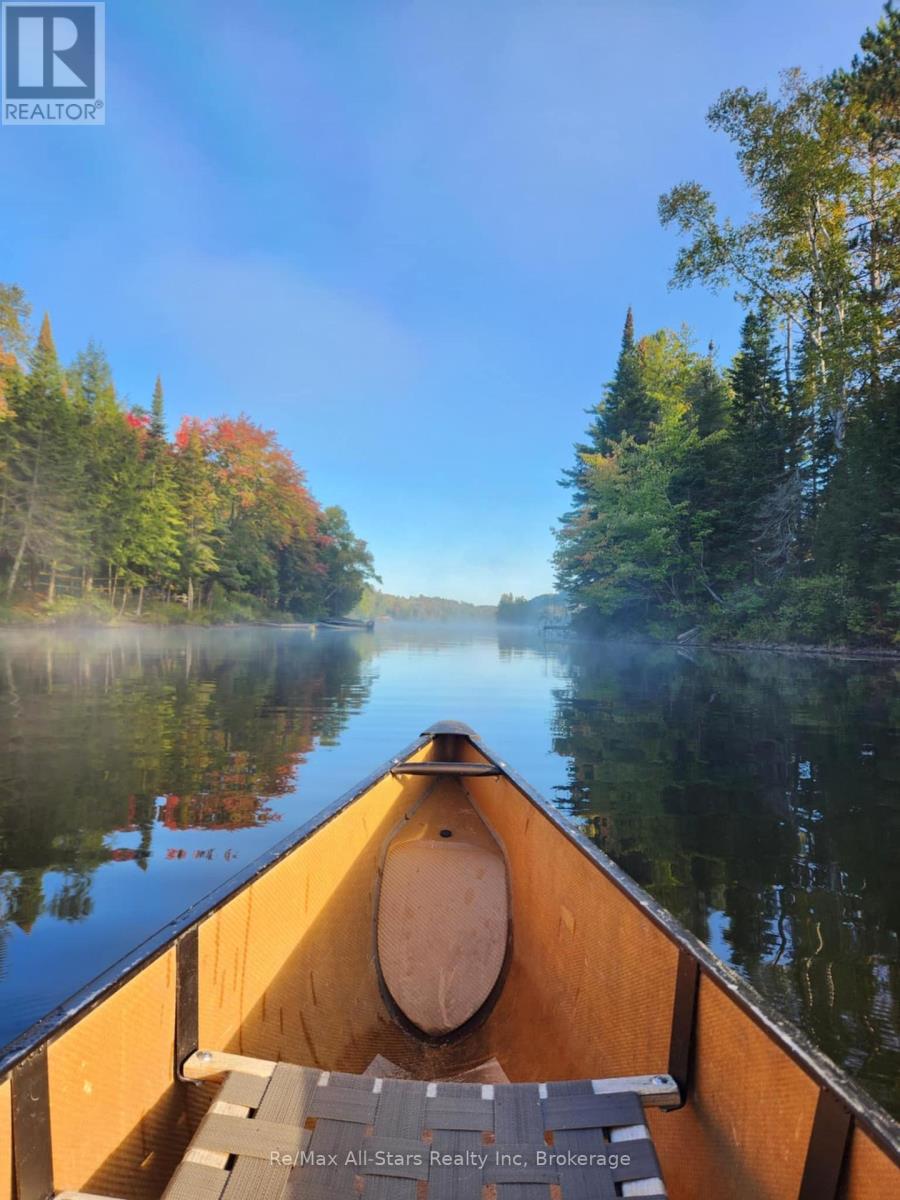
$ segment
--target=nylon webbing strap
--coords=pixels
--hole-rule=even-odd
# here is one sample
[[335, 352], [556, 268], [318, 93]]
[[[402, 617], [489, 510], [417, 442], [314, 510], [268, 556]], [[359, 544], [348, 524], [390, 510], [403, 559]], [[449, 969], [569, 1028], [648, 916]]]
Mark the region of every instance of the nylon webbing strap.
[[268, 1077], [263, 1077], [240, 1072], [231, 1072], [220, 1089], [217, 1097], [220, 1101], [253, 1109], [259, 1108], [261, 1102], [269, 1081]]
[[337, 1085], [317, 1088], [308, 1111], [310, 1117], [329, 1119], [342, 1122], [366, 1125], [373, 1125], [378, 1105], [378, 1097], [370, 1091], [353, 1090]]
[[222, 1165], [205, 1167], [190, 1157], [173, 1179], [165, 1200], [351, 1200], [360, 1190], [372, 1200], [412, 1200], [425, 1182], [431, 1200], [458, 1200], [462, 1195], [481, 1196], [483, 1187], [498, 1187], [509, 1200], [537, 1200], [555, 1186], [564, 1200], [586, 1197], [612, 1200], [624, 1184], [641, 1184], [643, 1197], [665, 1200], [658, 1160], [644, 1120], [642, 1100], [636, 1092], [598, 1091], [591, 1080], [545, 1084], [480, 1085], [450, 1082], [431, 1083], [324, 1072], [278, 1064], [269, 1080], [231, 1075], [218, 1100], [245, 1101], [246, 1116], [213, 1112], [203, 1121], [190, 1149], [220, 1155]]
[[586, 1091], [582, 1094], [551, 1096], [542, 1103], [545, 1130], [584, 1129], [634, 1125], [643, 1123], [643, 1111], [640, 1099], [633, 1093], [598, 1095]]
[[244, 1155], [268, 1160], [272, 1155], [279, 1159], [283, 1156], [293, 1157], [308, 1144], [311, 1131], [294, 1126], [259, 1119], [251, 1120], [235, 1116], [212, 1113], [204, 1119], [195, 1143], [199, 1149], [227, 1154]]
[[456, 1096], [437, 1096], [426, 1101], [425, 1116], [425, 1127], [434, 1130], [448, 1130], [485, 1132], [493, 1129], [494, 1119], [494, 1105], [492, 1100], [484, 1100], [476, 1091], [476, 1095]]

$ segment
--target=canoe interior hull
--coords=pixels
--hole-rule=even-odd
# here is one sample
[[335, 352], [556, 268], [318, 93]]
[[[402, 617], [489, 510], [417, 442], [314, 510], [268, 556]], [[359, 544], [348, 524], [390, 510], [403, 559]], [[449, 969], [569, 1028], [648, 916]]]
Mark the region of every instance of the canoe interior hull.
[[[494, 981], [501, 985], [477, 1020], [449, 1041], [422, 1036], [392, 1010], [378, 951], [379, 877], [399, 825], [435, 788], [435, 778], [385, 774], [199, 920], [197, 928], [196, 1018], [198, 1047], [361, 1074], [378, 1054], [421, 1079], [447, 1078], [495, 1057], [513, 1082], [640, 1075], [667, 1071], [680, 946], [582, 843], [505, 774], [451, 782], [501, 848], [512, 936]], [[211, 1090], [174, 1080], [178, 972], [189, 956], [171, 944], [46, 1040], [46, 1087], [52, 1122], [53, 1186], [128, 1199], [159, 1197], [209, 1100]], [[675, 1200], [713, 1193], [721, 1200], [781, 1200], [797, 1196], [820, 1092], [820, 1081], [709, 972], [701, 970], [697, 992], [694, 1067], [689, 1103], [677, 1112], [648, 1114], [668, 1187]], [[893, 1153], [859, 1119], [851, 1135], [838, 1196], [858, 1200], [896, 1194], [900, 1175]], [[0, 1081], [0, 1200], [14, 1200], [11, 1077]], [[447, 757], [447, 738], [418, 742], [411, 755], [417, 761]], [[472, 763], [488, 761], [478, 742], [454, 736], [455, 756]]]
[[415, 808], [406, 814], [388, 844], [381, 868], [376, 920], [378, 968], [389, 1005], [419, 1033], [435, 1040], [459, 1034], [483, 1011], [498, 987], [510, 939], [507, 871], [501, 847], [472, 804], [459, 780], [439, 779]]

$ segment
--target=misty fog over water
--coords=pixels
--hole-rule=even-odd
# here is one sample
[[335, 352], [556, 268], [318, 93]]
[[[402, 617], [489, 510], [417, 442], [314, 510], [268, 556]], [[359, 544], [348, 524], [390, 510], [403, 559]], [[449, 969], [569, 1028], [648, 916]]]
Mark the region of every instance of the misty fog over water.
[[392, 756], [438, 718], [463, 720], [720, 955], [727, 959], [895, 1113], [900, 1112], [898, 913], [895, 851], [900, 791], [900, 664], [601, 643], [544, 643], [536, 633], [472, 626], [391, 625], [368, 634], [249, 629], [10, 633], [0, 636], [0, 1045]]

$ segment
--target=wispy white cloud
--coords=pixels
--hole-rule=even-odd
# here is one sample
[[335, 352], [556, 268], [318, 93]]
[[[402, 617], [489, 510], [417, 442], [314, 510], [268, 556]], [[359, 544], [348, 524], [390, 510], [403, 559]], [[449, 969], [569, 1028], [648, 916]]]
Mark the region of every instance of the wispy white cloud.
[[417, 368], [418, 350], [412, 335], [372, 298], [332, 289], [309, 279], [289, 262], [270, 255], [215, 254], [192, 251], [172, 252], [145, 260], [132, 284], [159, 327], [159, 336], [191, 358], [226, 390], [231, 404], [280, 406], [288, 414], [293, 403], [319, 408], [359, 398], [388, 387], [406, 385]]

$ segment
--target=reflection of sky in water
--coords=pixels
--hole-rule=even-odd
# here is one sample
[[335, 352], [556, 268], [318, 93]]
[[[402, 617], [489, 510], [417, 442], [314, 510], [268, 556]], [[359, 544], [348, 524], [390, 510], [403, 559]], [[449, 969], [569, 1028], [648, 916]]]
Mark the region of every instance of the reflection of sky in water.
[[[548, 644], [525, 632], [391, 626], [372, 635], [259, 631], [106, 632], [83, 639], [37, 635], [0, 641], [0, 868], [0, 1006], [0, 1042], [17, 1032], [367, 775], [439, 718], [462, 719], [691, 927], [887, 1101], [897, 1105], [897, 921], [889, 846], [900, 775], [896, 670], [883, 665], [753, 655], [679, 654], [666, 648]], [[14, 897], [24, 878], [33, 891]]]
[[720, 911], [713, 910], [709, 912], [709, 933], [708, 944], [711, 950], [719, 957], [727, 960], [730, 956], [730, 946], [728, 938], [730, 923], [728, 915]]

